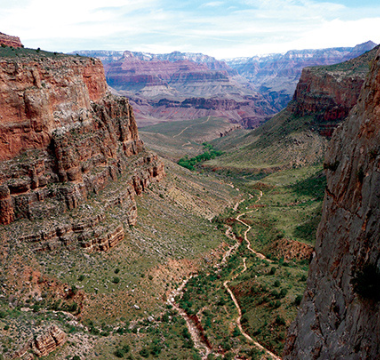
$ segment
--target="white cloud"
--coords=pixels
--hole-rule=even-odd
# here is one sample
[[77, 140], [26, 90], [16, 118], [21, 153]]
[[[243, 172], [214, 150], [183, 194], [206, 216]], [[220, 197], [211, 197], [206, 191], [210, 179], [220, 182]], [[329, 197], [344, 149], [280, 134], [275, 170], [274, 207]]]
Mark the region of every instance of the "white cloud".
[[223, 1], [209, 1], [197, 6], [197, 1], [186, 1], [173, 3], [169, 0], [108, 0], [106, 4], [103, 0], [68, 0], [64, 2], [54, 2], [46, 0], [34, 0], [6, 1], [0, 0], [1, 11], [0, 15], [1, 31], [13, 35], [19, 35], [26, 46], [58, 51], [69, 51], [85, 49], [141, 50], [155, 52], [186, 51], [201, 52], [218, 57], [249, 56], [257, 53], [280, 52], [296, 48], [320, 48], [334, 46], [351, 46], [370, 39], [380, 43], [380, 35], [377, 30], [380, 17], [380, 5], [369, 8], [350, 8], [341, 4], [308, 0], [243, 0], [230, 3]]

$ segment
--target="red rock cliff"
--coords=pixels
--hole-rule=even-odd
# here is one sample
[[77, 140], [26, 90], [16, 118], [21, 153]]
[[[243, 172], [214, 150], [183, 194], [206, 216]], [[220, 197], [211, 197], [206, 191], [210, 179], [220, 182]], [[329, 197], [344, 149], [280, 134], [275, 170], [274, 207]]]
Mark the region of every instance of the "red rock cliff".
[[293, 102], [290, 106], [292, 112], [297, 116], [312, 116], [314, 119], [314, 124], [318, 129], [322, 135], [331, 136], [338, 123], [345, 119], [350, 111], [357, 102], [361, 88], [364, 82], [369, 69], [369, 65], [376, 53], [377, 49], [375, 49], [359, 57], [337, 65], [312, 67], [303, 69], [302, 74], [293, 97]]
[[[372, 69], [362, 89], [358, 102], [343, 125], [336, 130], [330, 145], [325, 162], [327, 174], [327, 187], [324, 201], [322, 219], [318, 231], [314, 258], [311, 263], [307, 288], [295, 322], [290, 329], [284, 354], [286, 359], [378, 359], [380, 355], [380, 315], [379, 308], [380, 250], [380, 150], [380, 51], [378, 51], [372, 65]], [[354, 286], [357, 279], [362, 286]]]
[[95, 102], [99, 101], [106, 95], [107, 87], [101, 61], [76, 57], [38, 57], [28, 61], [9, 58], [0, 61], [0, 160], [8, 160], [28, 149], [42, 149], [47, 147], [51, 140], [53, 131], [59, 128], [75, 126], [73, 119], [85, 116], [83, 112], [91, 109], [91, 101]]
[[[150, 182], [160, 179], [164, 174], [163, 165], [154, 154], [146, 153], [139, 138], [133, 111], [126, 98], [114, 96], [108, 93], [102, 66], [99, 60], [61, 55], [48, 57], [44, 56], [29, 59], [6, 58], [0, 61], [0, 107], [1, 111], [0, 138], [0, 224], [10, 224], [0, 229], [13, 237], [33, 243], [36, 250], [54, 249], [58, 246], [80, 246], [93, 249], [105, 250], [117, 244], [124, 236], [124, 227], [136, 223], [136, 207], [134, 196], [141, 193]], [[106, 221], [107, 211], [113, 207], [120, 210], [117, 221]]]
[[23, 47], [19, 37], [7, 35], [3, 33], [0, 33], [0, 45], [5, 45], [11, 47], [11, 46], [15, 48]]

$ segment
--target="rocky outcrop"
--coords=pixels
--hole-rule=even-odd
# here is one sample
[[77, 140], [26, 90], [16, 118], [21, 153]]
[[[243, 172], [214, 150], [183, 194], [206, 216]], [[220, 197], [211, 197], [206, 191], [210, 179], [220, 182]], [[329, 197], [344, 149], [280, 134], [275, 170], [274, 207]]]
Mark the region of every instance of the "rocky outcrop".
[[63, 345], [66, 341], [66, 335], [60, 328], [53, 324], [45, 333], [38, 336], [36, 338], [31, 345], [33, 353], [39, 357], [46, 356], [57, 349], [59, 347]]
[[377, 48], [359, 57], [343, 63], [334, 66], [305, 68], [302, 72], [302, 74], [293, 97], [293, 102], [290, 106], [293, 113], [297, 116], [312, 116], [314, 123], [322, 135], [331, 136], [333, 131], [339, 122], [346, 118], [349, 112], [357, 102], [360, 92], [362, 86], [369, 70], [369, 65], [376, 54]]
[[380, 276], [380, 245], [379, 241], [380, 233], [379, 219], [380, 215], [380, 154], [379, 150], [380, 138], [380, 50], [372, 63], [372, 69], [362, 89], [358, 102], [343, 125], [335, 131], [325, 161], [327, 176], [327, 187], [323, 207], [322, 219], [318, 231], [314, 257], [311, 263], [307, 288], [295, 322], [290, 328], [284, 355], [286, 359], [376, 359], [380, 356], [379, 346], [380, 340], [379, 298], [377, 290]]
[[86, 124], [92, 119], [91, 111], [97, 111], [92, 108], [91, 102], [100, 102], [106, 95], [107, 87], [101, 61], [84, 58], [55, 56], [49, 57], [40, 57], [28, 60], [13, 58], [4, 58], [0, 62], [0, 161], [8, 160], [24, 151], [31, 149], [46, 149], [52, 140], [53, 132], [66, 132], [62, 129], [70, 130], [82, 123]]
[[24, 47], [23, 46], [19, 37], [7, 35], [3, 33], [0, 33], [0, 45], [5, 46], [16, 48]]
[[[0, 228], [10, 236], [32, 243], [35, 250], [52, 250], [60, 246], [81, 246], [90, 250], [108, 250], [124, 238], [124, 227], [136, 224], [137, 211], [134, 196], [139, 194], [153, 181], [159, 180], [164, 174], [163, 165], [155, 155], [146, 152], [139, 137], [132, 109], [127, 99], [108, 94], [102, 65], [99, 60], [58, 55], [53, 56], [28, 59], [6, 58], [0, 61], [0, 157], [0, 223], [9, 226]], [[108, 220], [108, 210], [117, 206], [121, 212], [117, 220]]]

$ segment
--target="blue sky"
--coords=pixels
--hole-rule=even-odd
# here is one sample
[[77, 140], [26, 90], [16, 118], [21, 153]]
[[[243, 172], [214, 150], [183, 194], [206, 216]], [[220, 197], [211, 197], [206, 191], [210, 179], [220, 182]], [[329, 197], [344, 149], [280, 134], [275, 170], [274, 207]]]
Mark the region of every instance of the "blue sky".
[[302, 49], [351, 46], [370, 40], [380, 44], [380, 2], [376, 0], [241, 0], [234, 1], [214, 0], [209, 1], [191, 0], [90, 0], [68, 0], [59, 2], [48, 0], [0, 0], [0, 31], [12, 35], [18, 35], [26, 47], [39, 47], [46, 50], [68, 52], [78, 50], [127, 50], [160, 53], [179, 51], [200, 52], [219, 58], [245, 57], [259, 54], [283, 52], [294, 49]]

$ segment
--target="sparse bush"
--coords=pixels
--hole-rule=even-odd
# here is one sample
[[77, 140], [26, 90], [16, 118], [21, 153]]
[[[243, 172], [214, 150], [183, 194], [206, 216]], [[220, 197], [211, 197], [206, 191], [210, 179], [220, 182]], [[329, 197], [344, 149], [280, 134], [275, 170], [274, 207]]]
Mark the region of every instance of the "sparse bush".
[[85, 278], [86, 277], [82, 274], [78, 277], [78, 281], [83, 281]]
[[363, 182], [365, 175], [363, 168], [362, 167], [358, 170], [357, 175], [358, 179], [360, 183], [364, 183]]
[[142, 348], [144, 349], [140, 350], [139, 354], [143, 357], [146, 358], [148, 358], [150, 354], [148, 349], [146, 348]]
[[304, 296], [300, 295], [297, 295], [294, 302], [296, 306], [299, 306], [301, 304], [302, 298]]
[[278, 314], [275, 322], [279, 325], [285, 325], [286, 323], [285, 319], [279, 315]]
[[355, 273], [351, 282], [353, 286], [354, 291], [364, 299], [371, 299], [376, 301], [380, 301], [380, 289], [379, 285], [380, 281], [380, 272], [376, 265], [372, 264], [365, 264], [363, 268]]
[[124, 357], [124, 353], [121, 349], [117, 349], [114, 354], [115, 354], [115, 356], [119, 358], [123, 358]]
[[336, 171], [340, 163], [339, 161], [336, 161], [332, 163], [325, 163], [323, 164], [323, 168], [326, 169], [333, 171]]

